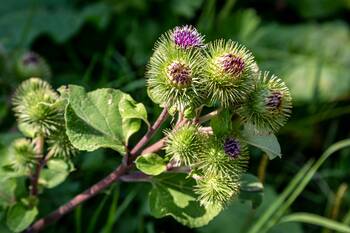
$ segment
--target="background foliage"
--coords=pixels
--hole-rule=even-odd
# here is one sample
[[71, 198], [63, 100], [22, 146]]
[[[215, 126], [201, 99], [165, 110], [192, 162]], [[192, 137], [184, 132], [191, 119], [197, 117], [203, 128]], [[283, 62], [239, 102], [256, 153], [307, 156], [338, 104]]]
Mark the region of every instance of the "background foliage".
[[[147, 97], [144, 78], [145, 66], [151, 53], [154, 42], [161, 33], [177, 25], [190, 24], [197, 26], [200, 32], [207, 35], [206, 41], [220, 37], [239, 41], [252, 50], [262, 68], [272, 71], [283, 78], [291, 89], [295, 107], [290, 121], [281, 131], [278, 136], [282, 149], [282, 158], [267, 163], [261, 151], [253, 151], [249, 172], [258, 175], [265, 185], [263, 203], [254, 214], [247, 203], [234, 202], [208, 226], [198, 229], [190, 229], [179, 224], [171, 218], [157, 219], [151, 217], [145, 195], [151, 187], [146, 184], [131, 184], [119, 183], [78, 208], [72, 213], [64, 217], [59, 224], [49, 228], [44, 232], [103, 232], [149, 232], [231, 232], [233, 226], [242, 232], [259, 217], [267, 213], [269, 208], [278, 201], [282, 192], [310, 158], [318, 158], [332, 143], [350, 137], [349, 117], [350, 113], [350, 41], [349, 22], [350, 2], [346, 0], [250, 0], [246, 1], [234, 0], [221, 1], [215, 0], [104, 0], [100, 1], [86, 0], [3, 0], [0, 6], [0, 161], [2, 149], [18, 135], [9, 101], [14, 89], [22, 80], [12, 68], [23, 51], [32, 50], [46, 58], [52, 70], [51, 84], [55, 87], [69, 83], [81, 85], [90, 91], [101, 87], [116, 88], [129, 93], [138, 102], [143, 102], [151, 114], [148, 119], [152, 120], [159, 111]], [[345, 149], [326, 161], [300, 195], [287, 206], [288, 201], [283, 198], [280, 208], [287, 208], [286, 212], [309, 212], [350, 224], [350, 194], [349, 190], [350, 151]], [[105, 149], [78, 155], [74, 160], [75, 170], [64, 183], [43, 193], [39, 207], [43, 216], [111, 171], [119, 162], [111, 150]], [[288, 226], [288, 232], [330, 232], [321, 227], [285, 221], [286, 223], [276, 224], [269, 232], [283, 232]], [[0, 201], [12, 198], [15, 192], [21, 192], [20, 187], [0, 186]], [[4, 69], [4, 59], [10, 64], [10, 69]], [[4, 224], [0, 224], [0, 232], [7, 232]], [[130, 137], [131, 142], [138, 137], [140, 133]], [[5, 218], [0, 215], [0, 222]]]

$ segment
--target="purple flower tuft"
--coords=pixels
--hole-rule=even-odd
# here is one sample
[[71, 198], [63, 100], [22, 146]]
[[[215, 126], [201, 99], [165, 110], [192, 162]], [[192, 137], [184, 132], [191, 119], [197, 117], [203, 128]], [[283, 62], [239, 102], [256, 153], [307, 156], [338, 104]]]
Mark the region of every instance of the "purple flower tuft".
[[187, 26], [177, 27], [175, 28], [172, 33], [172, 39], [174, 43], [178, 46], [183, 49], [186, 49], [195, 47], [199, 47], [203, 45], [203, 38], [194, 27], [186, 25]]
[[224, 143], [224, 149], [225, 153], [231, 158], [234, 159], [238, 158], [239, 154], [240, 154], [241, 150], [240, 144], [238, 140], [233, 138], [227, 138]]
[[22, 57], [22, 61], [24, 65], [38, 64], [36, 63], [38, 63], [40, 58], [39, 57], [36, 53], [30, 52], [27, 53], [23, 55], [25, 56]]
[[179, 87], [186, 87], [191, 84], [191, 71], [189, 67], [185, 64], [176, 61], [174, 62], [168, 66], [168, 73], [169, 77], [173, 84], [174, 84]]
[[239, 75], [242, 73], [245, 66], [244, 60], [241, 58], [232, 54], [227, 54], [220, 57], [219, 62], [224, 72], [228, 73], [232, 75]]
[[267, 106], [271, 108], [276, 109], [280, 107], [283, 95], [282, 92], [278, 91], [274, 91], [267, 97], [266, 104]]

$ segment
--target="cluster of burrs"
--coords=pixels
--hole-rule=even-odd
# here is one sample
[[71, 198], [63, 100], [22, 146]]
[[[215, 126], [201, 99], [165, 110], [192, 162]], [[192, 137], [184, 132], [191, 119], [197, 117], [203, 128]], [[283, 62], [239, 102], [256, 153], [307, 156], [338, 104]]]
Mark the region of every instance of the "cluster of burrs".
[[[191, 167], [190, 175], [196, 179], [197, 183], [195, 190], [202, 205], [223, 205], [236, 196], [239, 191], [241, 175], [246, 171], [248, 160], [247, 146], [239, 131], [240, 127], [234, 127], [231, 131], [221, 134], [204, 132], [196, 119], [196, 114], [186, 114], [187, 113], [199, 113], [203, 106], [216, 108], [228, 112], [237, 119], [240, 125], [248, 124], [254, 127], [257, 132], [275, 132], [285, 124], [291, 112], [291, 97], [288, 89], [283, 81], [270, 73], [260, 71], [251, 52], [243, 46], [231, 40], [217, 40], [206, 44], [202, 35], [193, 26], [181, 26], [169, 31], [162, 35], [156, 43], [153, 54], [149, 62], [146, 73], [148, 93], [152, 100], [163, 107], [167, 107], [172, 112], [186, 113], [185, 117], [191, 118], [187, 123], [169, 133], [166, 149], [166, 154], [173, 163]], [[223, 129], [228, 126], [222, 124]]]
[[[10, 147], [10, 153], [12, 157], [12, 167], [16, 170], [28, 174], [38, 160], [37, 156], [42, 156], [34, 152], [34, 146], [37, 142], [38, 138], [45, 138], [45, 148], [47, 148], [50, 157], [59, 157], [67, 160], [71, 155], [75, 154], [76, 150], [71, 144], [65, 132], [64, 111], [65, 113], [66, 100], [56, 92], [53, 89], [47, 82], [37, 78], [30, 78], [23, 82], [17, 89], [12, 99], [14, 110], [17, 120], [19, 129], [25, 137], [15, 140]], [[23, 61], [31, 63], [36, 61], [37, 57], [30, 55]]]

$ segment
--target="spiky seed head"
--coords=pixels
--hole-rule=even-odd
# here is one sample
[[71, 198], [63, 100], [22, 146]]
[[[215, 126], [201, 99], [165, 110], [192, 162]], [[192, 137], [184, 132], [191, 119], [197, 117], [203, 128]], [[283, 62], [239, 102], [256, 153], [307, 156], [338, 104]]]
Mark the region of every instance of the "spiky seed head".
[[65, 129], [63, 124], [62, 126], [54, 131], [49, 137], [47, 141], [48, 145], [48, 153], [52, 154], [53, 157], [59, 157], [64, 159], [68, 159], [73, 156], [77, 154], [77, 149], [72, 145], [66, 134]]
[[44, 58], [39, 55], [39, 54], [30, 51], [22, 54], [18, 57], [15, 66], [15, 70], [18, 77], [23, 80], [32, 77], [40, 77], [44, 79], [48, 79], [51, 78], [51, 71], [50, 67]]
[[10, 145], [10, 149], [9, 151], [11, 160], [10, 167], [16, 171], [18, 172], [22, 172], [27, 173], [33, 166], [36, 162], [37, 156], [34, 149], [34, 145], [29, 140], [22, 138], [18, 139], [17, 139]]
[[172, 132], [167, 133], [167, 138], [166, 153], [170, 158], [170, 160], [177, 161], [182, 165], [190, 166], [197, 160], [197, 156], [203, 148], [203, 135], [201, 135], [199, 131], [198, 126], [192, 125], [185, 125], [180, 128]]
[[198, 50], [179, 50], [172, 46], [168, 46], [158, 45], [148, 64], [146, 74], [148, 90], [148, 94], [152, 100], [161, 105], [171, 107], [175, 106], [176, 109], [184, 109], [190, 106], [196, 106], [200, 105], [204, 96], [202, 84], [204, 58]]
[[12, 100], [15, 114], [19, 123], [26, 124], [29, 128], [33, 129], [36, 133], [43, 134], [48, 134], [58, 126], [62, 120], [62, 113], [61, 108], [57, 105], [57, 101], [58, 97], [57, 93], [53, 91], [50, 85], [46, 82], [37, 78], [32, 78], [25, 81], [18, 87]]
[[186, 26], [176, 27], [170, 33], [170, 37], [173, 43], [178, 47], [182, 49], [186, 49], [198, 47], [202, 47], [203, 45], [204, 38], [200, 34], [193, 26], [185, 25]]
[[232, 159], [237, 159], [240, 154], [241, 150], [241, 146], [238, 140], [232, 137], [228, 138], [226, 138], [223, 145], [225, 153]]
[[209, 44], [206, 53], [207, 63], [205, 67], [205, 78], [203, 81], [209, 94], [209, 98], [212, 104], [218, 102], [225, 107], [231, 106], [244, 101], [253, 84], [254, 76], [254, 72], [256, 72], [256, 65], [253, 57], [250, 51], [249, 51], [243, 46], [231, 40], [226, 41], [222, 40], [218, 40]]
[[228, 175], [232, 177], [240, 177], [246, 170], [248, 162], [249, 157], [248, 156], [247, 146], [239, 137], [235, 136], [230, 136], [225, 139], [221, 138], [211, 135], [205, 141], [205, 147], [202, 151], [202, 153], [198, 155], [197, 163], [197, 167], [201, 170], [208, 174], [212, 173], [215, 174], [219, 174]]
[[240, 180], [235, 177], [225, 176], [221, 174], [206, 174], [197, 180], [197, 184], [194, 189], [196, 194], [198, 194], [198, 198], [202, 206], [208, 206], [212, 205], [223, 206], [227, 205], [227, 203], [238, 195], [240, 188]]
[[285, 83], [280, 79], [274, 75], [270, 75], [266, 72], [264, 73], [260, 73], [259, 77], [256, 81], [255, 86], [253, 90], [249, 95], [246, 103], [240, 107], [239, 111], [238, 111], [242, 118], [245, 122], [253, 124], [258, 130], [263, 131], [271, 131], [275, 132], [286, 123], [291, 113], [292, 105], [292, 99], [289, 91]]
[[189, 67], [185, 64], [180, 62], [175, 61], [168, 66], [168, 76], [172, 83], [175, 87], [183, 88], [188, 87], [191, 83], [191, 71]]

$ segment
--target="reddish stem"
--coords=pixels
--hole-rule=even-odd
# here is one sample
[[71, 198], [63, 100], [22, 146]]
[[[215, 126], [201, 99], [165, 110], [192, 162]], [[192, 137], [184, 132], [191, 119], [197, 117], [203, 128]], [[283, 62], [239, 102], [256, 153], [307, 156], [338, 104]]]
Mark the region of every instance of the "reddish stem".
[[51, 213], [47, 216], [35, 222], [32, 226], [28, 228], [26, 232], [31, 233], [39, 232], [43, 229], [48, 225], [51, 224], [59, 219], [64, 215], [70, 212], [80, 204], [85, 201], [91, 198], [104, 189], [116, 181], [133, 167], [133, 163], [132, 163], [137, 156], [138, 152], [142, 149], [154, 134], [156, 131], [167, 118], [168, 112], [165, 107], [162, 112], [154, 124], [150, 127], [148, 131], [131, 151], [128, 156], [127, 154], [126, 163], [122, 163], [111, 173], [106, 177], [69, 201], [69, 202], [63, 205]]
[[160, 126], [166, 119], [168, 117], [168, 113], [167, 108], [164, 108], [163, 110], [154, 124], [149, 128], [147, 132], [135, 146], [130, 152], [131, 159], [134, 159], [140, 151], [149, 141], [156, 131]]
[[44, 155], [43, 157], [44, 144], [44, 140], [43, 136], [39, 136], [36, 140], [36, 144], [35, 149], [36, 155], [38, 158], [33, 175], [32, 174], [31, 180], [30, 195], [35, 196], [37, 196], [38, 192], [38, 182], [41, 170], [43, 166], [43, 162]]

